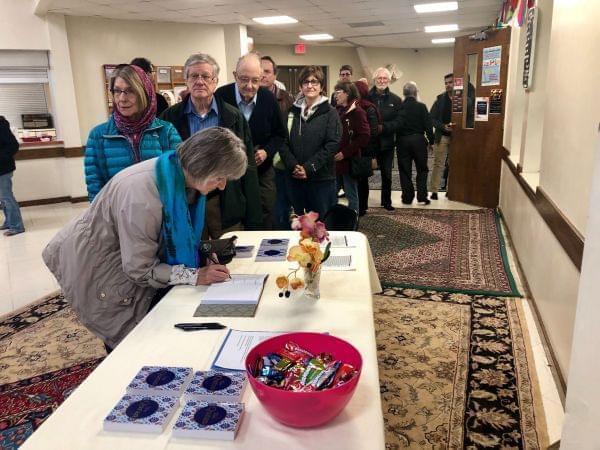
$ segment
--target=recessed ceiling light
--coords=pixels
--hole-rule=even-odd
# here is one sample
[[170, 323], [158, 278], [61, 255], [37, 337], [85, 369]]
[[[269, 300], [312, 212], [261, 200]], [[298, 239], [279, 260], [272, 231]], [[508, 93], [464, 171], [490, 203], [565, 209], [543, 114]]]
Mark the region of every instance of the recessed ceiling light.
[[458, 5], [456, 1], [452, 1], [450, 2], [429, 3], [423, 4], [418, 4], [414, 5], [414, 8], [417, 13], [426, 13], [435, 12], [452, 11], [458, 9]]
[[304, 40], [312, 41], [325, 40], [329, 40], [333, 39], [333, 36], [329, 34], [323, 33], [321, 34], [317, 34], [299, 35], [300, 38]]
[[427, 33], [443, 32], [452, 31], [457, 31], [458, 29], [458, 25], [456, 24], [448, 24], [446, 25], [441, 25], [425, 26], [424, 31]]
[[272, 16], [268, 17], [261, 17], [253, 18], [252, 20], [258, 23], [265, 25], [270, 25], [289, 24], [296, 23], [299, 21], [293, 17], [287, 16]]
[[433, 39], [430, 41], [434, 44], [438, 44], [453, 43], [455, 42], [455, 38], [453, 37], [449, 38], [443, 38]]

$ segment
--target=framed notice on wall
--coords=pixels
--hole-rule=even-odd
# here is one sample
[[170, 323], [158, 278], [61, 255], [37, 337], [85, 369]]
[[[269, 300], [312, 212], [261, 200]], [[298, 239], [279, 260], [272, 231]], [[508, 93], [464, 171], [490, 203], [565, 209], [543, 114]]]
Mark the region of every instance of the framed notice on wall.
[[523, 86], [526, 91], [531, 88], [533, 80], [533, 68], [535, 44], [537, 24], [537, 8], [534, 7], [529, 9], [527, 13], [526, 32], [523, 75]]

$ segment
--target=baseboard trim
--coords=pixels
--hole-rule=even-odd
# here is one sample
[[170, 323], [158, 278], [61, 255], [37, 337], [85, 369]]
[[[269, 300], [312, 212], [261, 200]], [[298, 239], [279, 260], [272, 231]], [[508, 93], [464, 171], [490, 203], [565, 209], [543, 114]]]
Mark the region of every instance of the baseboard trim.
[[536, 302], [526, 278], [512, 239], [508, 225], [504, 219], [501, 208], [498, 207], [503, 223], [507, 241], [509, 242], [510, 247], [514, 250], [513, 253], [519, 277], [522, 283], [525, 297], [530, 300], [533, 307], [533, 316], [537, 327], [540, 332], [540, 338], [548, 360], [551, 362], [550, 369], [558, 389], [558, 393], [564, 409], [567, 384], [558, 362], [556, 355], [550, 343], [546, 329], [543, 322]]
[[543, 219], [561, 246], [579, 271], [581, 270], [585, 241], [583, 237], [552, 201], [542, 188], [537, 187], [535, 192], [523, 177], [514, 163], [508, 156], [508, 152], [505, 148], [505, 154], [502, 158], [515, 178], [516, 178], [524, 192], [535, 207], [538, 213]]
[[78, 197], [63, 196], [59, 197], [41, 199], [31, 200], [18, 202], [19, 206], [22, 207], [35, 206], [44, 205], [67, 202], [74, 203], [78, 203], [88, 201], [88, 199], [86, 196]]

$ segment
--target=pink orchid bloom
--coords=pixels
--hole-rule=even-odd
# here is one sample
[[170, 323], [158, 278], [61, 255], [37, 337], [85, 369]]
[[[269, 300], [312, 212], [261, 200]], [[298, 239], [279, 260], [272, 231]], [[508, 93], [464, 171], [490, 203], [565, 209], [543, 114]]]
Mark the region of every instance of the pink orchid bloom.
[[326, 229], [325, 225], [321, 222], [317, 222], [315, 225], [314, 236], [320, 243], [327, 239], [328, 241], [329, 237], [329, 234]]

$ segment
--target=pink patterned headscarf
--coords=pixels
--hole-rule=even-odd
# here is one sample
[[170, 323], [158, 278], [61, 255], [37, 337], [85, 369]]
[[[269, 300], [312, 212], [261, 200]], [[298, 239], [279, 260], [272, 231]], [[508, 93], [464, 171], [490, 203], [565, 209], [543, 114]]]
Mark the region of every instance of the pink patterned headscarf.
[[134, 65], [129, 65], [136, 73], [142, 82], [143, 87], [147, 97], [148, 105], [137, 120], [130, 117], [125, 117], [120, 113], [116, 104], [113, 111], [113, 116], [118, 130], [126, 136], [132, 144], [134, 152], [134, 159], [136, 162], [140, 161], [139, 144], [141, 139], [142, 133], [156, 117], [157, 106], [155, 90], [151, 78], [140, 68]]

